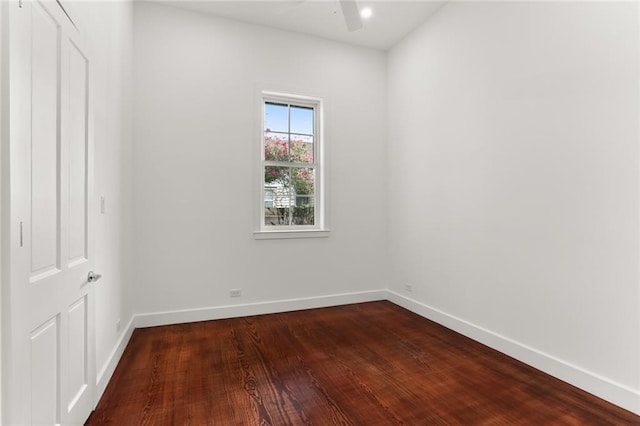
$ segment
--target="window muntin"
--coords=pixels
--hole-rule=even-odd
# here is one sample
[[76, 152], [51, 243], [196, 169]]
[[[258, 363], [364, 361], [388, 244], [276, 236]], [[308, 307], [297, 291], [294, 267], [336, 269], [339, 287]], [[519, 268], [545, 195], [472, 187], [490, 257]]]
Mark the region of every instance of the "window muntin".
[[319, 177], [320, 173], [319, 154], [319, 101], [312, 101], [291, 96], [263, 96], [262, 157], [262, 172], [261, 229], [267, 231], [279, 230], [312, 229], [320, 229]]

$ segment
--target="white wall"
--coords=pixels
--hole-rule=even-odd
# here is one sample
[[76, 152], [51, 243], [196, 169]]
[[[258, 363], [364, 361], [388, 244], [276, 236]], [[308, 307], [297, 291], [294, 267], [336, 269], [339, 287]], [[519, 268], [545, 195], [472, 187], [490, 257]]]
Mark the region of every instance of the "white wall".
[[[92, 50], [94, 139], [95, 156], [95, 209], [99, 210], [100, 196], [105, 196], [105, 214], [96, 215], [95, 263], [94, 270], [104, 276], [96, 284], [95, 290], [96, 334], [96, 363], [100, 391], [112, 372], [110, 364], [112, 353], [132, 317], [133, 282], [132, 277], [132, 153], [132, 57], [133, 5], [129, 2], [75, 2], [68, 5], [78, 16], [90, 40]], [[116, 328], [117, 320], [121, 322], [120, 330]]]
[[[556, 376], [585, 381], [580, 385], [640, 413], [640, 320], [638, 276], [638, 175], [638, 6], [634, 3], [547, 2], [533, 3], [451, 3], [389, 53], [390, 252], [393, 258], [392, 289], [413, 299], [455, 324], [515, 347], [547, 370], [559, 367]], [[414, 284], [413, 294], [403, 291], [406, 282]]]
[[[386, 57], [380, 52], [221, 19], [159, 5], [141, 3], [135, 5], [135, 105], [134, 109], [135, 261], [136, 312], [169, 311], [322, 296], [384, 288], [387, 282], [385, 249], [387, 218], [386, 206]], [[323, 96], [325, 100], [330, 226], [332, 235], [325, 239], [255, 241], [253, 237], [257, 202], [259, 141], [257, 137], [256, 90], [260, 88]], [[230, 300], [229, 289], [242, 288], [243, 297]]]

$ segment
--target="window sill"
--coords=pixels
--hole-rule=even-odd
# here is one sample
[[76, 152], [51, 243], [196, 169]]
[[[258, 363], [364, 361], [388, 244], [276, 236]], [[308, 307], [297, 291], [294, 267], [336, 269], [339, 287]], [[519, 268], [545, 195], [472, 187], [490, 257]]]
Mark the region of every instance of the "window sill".
[[315, 229], [311, 230], [289, 230], [267, 231], [254, 231], [254, 239], [258, 240], [275, 239], [293, 239], [316, 238], [328, 238], [330, 231], [327, 229]]

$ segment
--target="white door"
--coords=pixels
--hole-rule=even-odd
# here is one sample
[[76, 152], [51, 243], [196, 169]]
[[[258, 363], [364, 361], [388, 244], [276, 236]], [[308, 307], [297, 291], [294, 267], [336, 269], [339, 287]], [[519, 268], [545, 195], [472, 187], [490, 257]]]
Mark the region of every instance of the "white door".
[[11, 241], [10, 318], [9, 357], [6, 361], [8, 404], [4, 408], [7, 423], [21, 425], [82, 424], [93, 410], [95, 382], [93, 283], [87, 278], [93, 262], [92, 243], [92, 160], [90, 105], [90, 62], [86, 47], [76, 27], [58, 1], [12, 1], [9, 7], [10, 161]]

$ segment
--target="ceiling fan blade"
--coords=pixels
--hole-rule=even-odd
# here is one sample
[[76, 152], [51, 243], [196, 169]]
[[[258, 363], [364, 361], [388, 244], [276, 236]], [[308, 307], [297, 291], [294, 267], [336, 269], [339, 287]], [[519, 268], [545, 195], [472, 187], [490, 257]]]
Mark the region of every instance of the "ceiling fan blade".
[[359, 30], [363, 27], [358, 6], [355, 0], [340, 0], [340, 3], [347, 28], [351, 32]]

